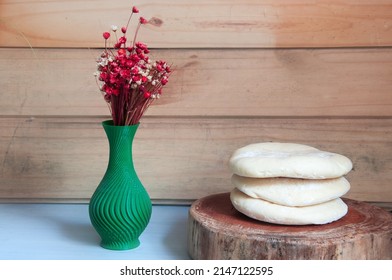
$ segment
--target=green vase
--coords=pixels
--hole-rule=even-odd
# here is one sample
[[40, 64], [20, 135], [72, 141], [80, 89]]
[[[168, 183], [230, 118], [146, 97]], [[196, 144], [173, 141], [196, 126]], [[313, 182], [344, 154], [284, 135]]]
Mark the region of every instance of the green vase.
[[140, 245], [139, 237], [147, 226], [151, 216], [152, 208], [150, 197], [136, 174], [133, 163], [132, 152], [132, 144], [138, 125], [128, 126], [114, 126], [111, 120], [102, 123], [109, 142], [109, 160], [106, 172], [100, 183], [91, 198], [89, 205], [89, 213], [91, 222], [94, 227], [102, 239], [101, 246], [108, 249], [117, 250], [124, 250], [136, 248]]

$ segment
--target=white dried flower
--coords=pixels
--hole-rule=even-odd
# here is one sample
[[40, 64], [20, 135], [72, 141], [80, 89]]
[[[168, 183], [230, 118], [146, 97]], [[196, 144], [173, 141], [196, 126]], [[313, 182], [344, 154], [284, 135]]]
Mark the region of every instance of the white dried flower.
[[111, 28], [113, 32], [116, 32], [118, 28], [116, 25], [112, 25]]

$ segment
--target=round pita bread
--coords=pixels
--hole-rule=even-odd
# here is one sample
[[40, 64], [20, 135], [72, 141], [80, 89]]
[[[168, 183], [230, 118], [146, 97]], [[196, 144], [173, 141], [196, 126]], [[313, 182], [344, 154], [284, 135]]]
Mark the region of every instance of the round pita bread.
[[260, 199], [256, 199], [248, 196], [237, 189], [235, 189], [230, 193], [230, 198], [233, 205], [238, 211], [249, 217], [260, 221], [277, 224], [292, 225], [322, 224], [326, 224], [337, 220], [343, 217], [348, 211], [347, 205], [339, 198], [320, 204], [302, 207], [291, 207], [274, 204]]
[[259, 198], [277, 204], [287, 206], [307, 206], [326, 202], [342, 196], [348, 192], [350, 188], [350, 183], [343, 177], [331, 179], [318, 180], [314, 180], [287, 178], [252, 178], [242, 177], [234, 174], [231, 179], [233, 186], [249, 196], [255, 198]]
[[310, 146], [291, 143], [279, 143], [270, 142], [262, 143], [250, 144], [235, 151], [232, 155], [229, 161], [229, 167], [233, 173], [244, 177], [259, 178], [284, 177], [308, 179], [318, 179], [337, 178], [346, 175], [352, 168], [352, 164], [351, 160], [344, 156], [339, 154], [322, 151]]

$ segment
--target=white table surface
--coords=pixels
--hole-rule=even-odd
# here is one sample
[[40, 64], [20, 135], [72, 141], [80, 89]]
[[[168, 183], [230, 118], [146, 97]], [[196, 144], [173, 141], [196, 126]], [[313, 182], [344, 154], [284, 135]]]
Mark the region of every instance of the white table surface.
[[140, 238], [141, 244], [138, 248], [124, 251], [115, 251], [102, 248], [99, 244], [100, 238], [90, 223], [87, 204], [0, 204], [0, 260], [97, 260], [101, 259], [110, 260], [185, 260], [190, 258], [187, 252], [187, 226], [189, 206], [160, 206], [154, 205], [150, 222]]

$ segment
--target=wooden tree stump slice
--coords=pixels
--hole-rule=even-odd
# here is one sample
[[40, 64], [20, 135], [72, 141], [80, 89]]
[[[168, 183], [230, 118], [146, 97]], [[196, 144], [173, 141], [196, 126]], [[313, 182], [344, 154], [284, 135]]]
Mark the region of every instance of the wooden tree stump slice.
[[271, 259], [275, 260], [314, 259], [392, 259], [392, 215], [387, 211], [363, 202], [343, 198], [349, 209], [347, 214], [339, 220], [332, 223], [323, 225], [289, 226], [266, 223], [252, 219], [239, 212], [232, 206], [229, 193], [222, 193], [201, 198], [193, 203], [189, 212], [188, 239], [188, 253], [194, 259], [257, 259], [264, 260]]

